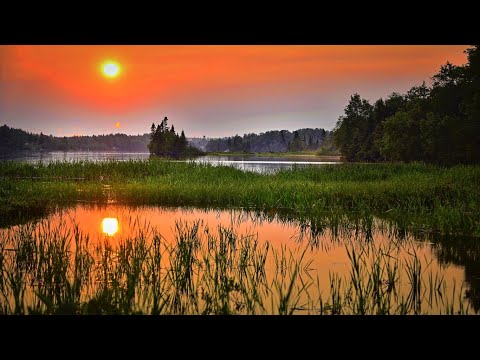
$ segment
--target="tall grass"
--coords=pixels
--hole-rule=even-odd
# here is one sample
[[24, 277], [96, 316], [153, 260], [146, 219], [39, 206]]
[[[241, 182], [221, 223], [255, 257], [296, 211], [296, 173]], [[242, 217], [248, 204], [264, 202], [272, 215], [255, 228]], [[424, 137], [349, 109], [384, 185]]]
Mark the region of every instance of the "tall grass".
[[432, 271], [430, 264], [416, 253], [414, 244], [405, 241], [377, 244], [366, 236], [360, 236], [344, 243], [349, 259], [346, 274], [331, 272], [329, 284], [320, 283], [308, 255], [312, 249], [299, 243], [293, 250], [259, 241], [255, 234], [238, 234], [233, 227], [227, 228], [220, 226], [212, 230], [201, 220], [190, 222], [177, 222], [173, 238], [165, 239], [156, 229], [137, 223], [137, 235], [114, 244], [108, 241], [94, 241], [80, 231], [77, 226], [71, 227], [64, 222], [54, 227], [47, 219], [36, 225], [28, 224], [0, 232], [0, 311], [4, 314], [303, 314], [382, 314], [467, 313], [471, 311], [465, 303], [463, 286], [450, 288], [445, 280], [441, 270]]
[[390, 242], [379, 246], [372, 242], [363, 242], [346, 244], [348, 256], [350, 261], [348, 275], [342, 277], [334, 273], [330, 273], [330, 292], [325, 300], [321, 297], [313, 309], [321, 314], [391, 315], [462, 314], [477, 313], [479, 310], [471, 309], [465, 298], [464, 284], [458, 290], [454, 278], [452, 287], [447, 285], [443, 274], [438, 268], [434, 274], [430, 266], [431, 262], [418, 256], [414, 246], [403, 243]]
[[112, 161], [96, 163], [83, 161], [68, 163], [30, 164], [14, 162], [0, 162], [0, 224], [14, 223], [33, 216], [41, 216], [56, 206], [62, 206], [80, 201], [84, 202], [169, 205], [225, 208], [238, 207], [277, 212], [294, 212], [296, 216], [317, 224], [328, 223], [347, 215], [352, 221], [360, 221], [373, 215], [395, 221], [399, 229], [434, 231], [451, 234], [466, 234], [480, 236], [480, 168], [476, 166], [458, 166], [447, 168], [417, 163], [411, 164], [345, 164], [291, 169], [268, 175], [246, 172], [226, 166], [215, 166], [204, 164], [151, 160], [118, 162]]

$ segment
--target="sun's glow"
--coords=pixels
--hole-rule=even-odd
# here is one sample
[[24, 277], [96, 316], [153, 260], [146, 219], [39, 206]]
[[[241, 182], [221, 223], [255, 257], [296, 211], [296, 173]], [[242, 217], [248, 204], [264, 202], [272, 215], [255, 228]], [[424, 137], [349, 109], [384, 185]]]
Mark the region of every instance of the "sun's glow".
[[110, 61], [106, 61], [108, 62], [103, 63], [102, 68], [103, 73], [106, 77], [110, 77], [113, 78], [118, 76], [120, 72], [120, 67], [117, 63]]
[[115, 218], [104, 218], [102, 221], [102, 232], [109, 236], [113, 236], [114, 234], [118, 232], [118, 220]]

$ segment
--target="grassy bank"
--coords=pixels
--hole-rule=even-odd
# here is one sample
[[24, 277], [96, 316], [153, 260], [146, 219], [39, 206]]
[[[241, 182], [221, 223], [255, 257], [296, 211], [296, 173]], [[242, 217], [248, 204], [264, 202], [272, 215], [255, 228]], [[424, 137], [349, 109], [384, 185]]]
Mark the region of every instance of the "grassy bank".
[[0, 221], [5, 224], [13, 219], [42, 213], [58, 205], [74, 204], [79, 201], [100, 202], [115, 201], [128, 204], [184, 205], [204, 207], [243, 207], [274, 212], [294, 212], [297, 217], [305, 217], [319, 226], [346, 214], [350, 217], [366, 219], [374, 215], [392, 220], [401, 228], [414, 228], [419, 230], [480, 236], [480, 166], [458, 166], [447, 168], [422, 164], [342, 164], [284, 170], [272, 175], [265, 175], [243, 171], [229, 167], [218, 167], [202, 164], [150, 160], [139, 161], [91, 163], [82, 161], [73, 163], [30, 164], [14, 162], [0, 162]]

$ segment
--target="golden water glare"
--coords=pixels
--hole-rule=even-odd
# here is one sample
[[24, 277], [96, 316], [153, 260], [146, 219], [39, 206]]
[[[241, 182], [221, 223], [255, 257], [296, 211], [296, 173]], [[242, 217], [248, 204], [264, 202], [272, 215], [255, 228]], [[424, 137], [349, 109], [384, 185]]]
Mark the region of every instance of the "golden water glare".
[[102, 221], [102, 232], [108, 236], [112, 236], [115, 235], [118, 231], [118, 222], [117, 218], [104, 218]]

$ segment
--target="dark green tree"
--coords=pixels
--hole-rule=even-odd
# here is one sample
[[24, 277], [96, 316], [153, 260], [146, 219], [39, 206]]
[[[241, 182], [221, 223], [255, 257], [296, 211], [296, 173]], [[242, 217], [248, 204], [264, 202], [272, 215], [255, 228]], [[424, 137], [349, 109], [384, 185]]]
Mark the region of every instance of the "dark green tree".
[[368, 154], [368, 139], [371, 135], [371, 131], [374, 116], [373, 107], [367, 100], [361, 98], [359, 94], [354, 94], [351, 98], [349, 103], [345, 109], [345, 115], [341, 117], [337, 123], [335, 131], [335, 143], [340, 149], [343, 155], [347, 161], [356, 161], [367, 160]]
[[179, 147], [181, 153], [182, 153], [186, 151], [188, 146], [188, 143], [184, 132], [183, 129], [180, 136]]

